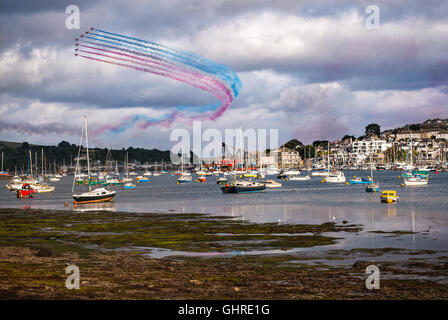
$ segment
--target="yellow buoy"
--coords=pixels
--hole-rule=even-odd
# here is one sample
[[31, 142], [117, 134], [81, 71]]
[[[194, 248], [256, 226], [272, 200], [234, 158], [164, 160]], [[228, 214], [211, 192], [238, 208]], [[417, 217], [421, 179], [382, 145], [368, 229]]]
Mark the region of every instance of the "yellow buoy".
[[358, 176], [354, 175], [354, 179], [355, 178]]
[[346, 182], [346, 185], [349, 185], [349, 182]]
[[401, 184], [401, 187], [405, 187], [405, 185], [403, 184]]
[[402, 176], [398, 176], [399, 180], [401, 177]]

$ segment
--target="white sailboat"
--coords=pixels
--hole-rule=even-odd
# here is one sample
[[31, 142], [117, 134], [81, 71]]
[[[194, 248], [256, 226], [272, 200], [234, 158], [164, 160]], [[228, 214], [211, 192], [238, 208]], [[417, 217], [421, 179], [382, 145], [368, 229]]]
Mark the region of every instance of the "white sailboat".
[[[72, 195], [75, 204], [94, 203], [102, 202], [113, 201], [116, 191], [109, 190], [103, 187], [97, 188], [92, 190], [90, 183], [91, 179], [89, 156], [88, 138], [87, 119], [84, 115], [83, 129], [82, 127], [81, 139], [78, 152], [77, 164], [76, 164], [74, 177], [72, 189]], [[79, 168], [79, 161], [82, 143], [84, 133], [85, 133], [86, 141], [87, 158], [88, 176], [89, 191], [82, 193], [74, 193], [74, 188], [76, 179], [77, 171]]]
[[330, 156], [329, 158], [330, 153], [329, 142], [328, 145], [328, 176], [323, 180], [324, 182], [333, 183], [344, 183], [346, 182], [346, 178], [343, 172], [339, 171], [337, 171], [331, 172], [330, 167]]
[[184, 164], [183, 160], [184, 156], [183, 152], [183, 148], [182, 147], [181, 162], [181, 174], [180, 178], [177, 179], [177, 184], [189, 183], [192, 182], [192, 177], [190, 173], [186, 172], [184, 172]]

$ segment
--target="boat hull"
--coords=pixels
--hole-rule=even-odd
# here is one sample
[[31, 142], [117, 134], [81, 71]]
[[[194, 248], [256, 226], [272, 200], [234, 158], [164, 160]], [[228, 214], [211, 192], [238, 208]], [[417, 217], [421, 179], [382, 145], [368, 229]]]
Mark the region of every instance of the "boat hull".
[[107, 194], [105, 195], [101, 195], [83, 196], [73, 195], [74, 202], [75, 204], [88, 203], [93, 203], [106, 202], [113, 201], [115, 194]]
[[379, 192], [379, 187], [377, 186], [368, 186], [370, 185], [366, 186], [366, 192]]
[[266, 187], [265, 185], [259, 186], [237, 186], [231, 185], [233, 186], [225, 186], [221, 187], [222, 192], [226, 194], [230, 194], [245, 193], [260, 192], [265, 191]]

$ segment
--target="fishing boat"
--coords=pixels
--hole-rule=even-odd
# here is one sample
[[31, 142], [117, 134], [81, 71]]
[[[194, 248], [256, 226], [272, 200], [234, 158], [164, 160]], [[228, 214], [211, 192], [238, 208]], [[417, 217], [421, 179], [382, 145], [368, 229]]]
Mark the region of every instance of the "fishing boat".
[[92, 190], [92, 186], [89, 184], [89, 191], [82, 193], [74, 193], [74, 188], [76, 179], [77, 171], [79, 167], [79, 161], [82, 143], [82, 139], [85, 132], [86, 145], [87, 159], [88, 177], [88, 181], [90, 182], [91, 177], [90, 172], [89, 149], [88, 144], [88, 136], [87, 119], [85, 115], [84, 118], [81, 136], [81, 140], [80, 145], [78, 150], [78, 154], [73, 183], [72, 190], [72, 196], [74, 200], [74, 204], [95, 203], [102, 202], [113, 201], [116, 194], [116, 192], [106, 188], [102, 187]]
[[264, 182], [264, 183], [267, 189], [268, 188], [279, 188], [283, 185], [281, 183], [273, 180], [267, 180], [265, 181]]
[[150, 176], [153, 174], [149, 171], [145, 171], [143, 174], [143, 176]]
[[384, 190], [381, 195], [380, 200], [381, 198], [381, 202], [388, 203], [398, 202], [399, 197], [398, 196], [396, 192], [397, 191], [389, 190]]

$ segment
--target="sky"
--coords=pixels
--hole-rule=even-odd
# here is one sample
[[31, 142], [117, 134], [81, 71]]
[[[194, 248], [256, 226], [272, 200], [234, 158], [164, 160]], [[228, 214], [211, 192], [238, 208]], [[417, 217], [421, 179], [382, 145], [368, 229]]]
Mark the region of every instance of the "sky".
[[[90, 128], [119, 124], [122, 117], [143, 114], [150, 118], [159, 116], [180, 105], [201, 106], [217, 102], [213, 95], [178, 81], [138, 71], [74, 57], [74, 39], [91, 26], [189, 51], [226, 66], [237, 74], [242, 84], [239, 96], [218, 119], [202, 121], [202, 129], [215, 128], [223, 131], [230, 128], [278, 129], [280, 142], [296, 138], [305, 143], [323, 139], [337, 140], [346, 134], [361, 136], [367, 124], [378, 123], [383, 130], [421, 122], [431, 118], [448, 118], [448, 1], [428, 1], [282, 0], [274, 1], [202, 0], [130, 1], [62, 0], [22, 1], [1, 0], [0, 5], [0, 130], [0, 140], [47, 144], [56, 144], [63, 140], [78, 144], [83, 115], [87, 115]], [[134, 126], [120, 132], [106, 131], [89, 137], [90, 144], [101, 147], [137, 147], [171, 149], [170, 134], [176, 128], [192, 129], [189, 123], [175, 122], [169, 126]], [[80, 8], [80, 30], [66, 29], [66, 8], [70, 4]], [[366, 8], [369, 4], [379, 7], [379, 28], [372, 30], [366, 27]]]

